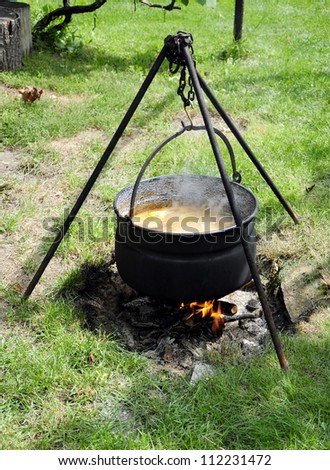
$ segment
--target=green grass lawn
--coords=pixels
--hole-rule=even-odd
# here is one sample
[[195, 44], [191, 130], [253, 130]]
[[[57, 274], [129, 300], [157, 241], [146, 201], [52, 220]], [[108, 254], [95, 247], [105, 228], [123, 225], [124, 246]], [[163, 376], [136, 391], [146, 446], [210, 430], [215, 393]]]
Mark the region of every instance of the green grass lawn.
[[[126, 2], [109, 0], [97, 13], [75, 17], [70, 32], [58, 45], [62, 50], [55, 53], [38, 49], [24, 60], [22, 69], [0, 75], [0, 103], [2, 114], [0, 152], [10, 152], [16, 158], [15, 168], [1, 177], [2, 214], [1, 233], [4, 250], [1, 286], [5, 309], [1, 319], [3, 333], [2, 448], [8, 449], [329, 449], [329, 307], [317, 302], [320, 289], [326, 298], [329, 287], [329, 67], [328, 40], [329, 6], [326, 0], [253, 0], [246, 2], [243, 41], [240, 47], [232, 45], [233, 0], [218, 1], [217, 8], [203, 7], [192, 2], [189, 7], [167, 13]], [[73, 224], [70, 237], [62, 243], [32, 299], [23, 303], [19, 297], [40, 262], [49, 242], [50, 218], [61, 219], [66, 208], [71, 207], [120, 122], [167, 37], [181, 29], [193, 33], [197, 67], [227, 112], [244, 130], [244, 137], [301, 220], [295, 227], [238, 144], [231, 137], [244, 183], [257, 195], [260, 204], [258, 258], [276, 263], [281, 269], [305, 261], [315, 266], [316, 300], [292, 334], [280, 334], [291, 371], [287, 374], [281, 371], [271, 343], [260, 355], [244, 360], [234, 352], [214, 361], [217, 371], [214, 377], [191, 386], [188, 375], [179, 377], [157, 368], [151, 360], [127, 350], [114, 336], [86, 329], [83, 313], [73, 307], [72, 298], [59, 295], [59, 290], [78, 284], [82, 264], [96, 264], [109, 258], [113, 248], [112, 202], [117, 192], [134, 181], [142, 163], [157, 144], [177, 129], [184, 118], [183, 105], [176, 93], [179, 77], [170, 74], [164, 64], [78, 216], [83, 225], [91, 215], [97, 220], [111, 216], [108, 238], [97, 243], [87, 236], [82, 241], [78, 223]], [[167, 148], [152, 164], [146, 176], [178, 172], [216, 174], [216, 164], [203, 138], [193, 144], [183, 136], [179, 142]], [[32, 85], [45, 90], [40, 100], [29, 106], [22, 101], [17, 89]], [[31, 14], [34, 22], [45, 2], [31, 0]], [[95, 225], [94, 236], [102, 236], [102, 222]], [[54, 8], [63, 2], [52, 1]], [[193, 112], [197, 121], [198, 105]]]

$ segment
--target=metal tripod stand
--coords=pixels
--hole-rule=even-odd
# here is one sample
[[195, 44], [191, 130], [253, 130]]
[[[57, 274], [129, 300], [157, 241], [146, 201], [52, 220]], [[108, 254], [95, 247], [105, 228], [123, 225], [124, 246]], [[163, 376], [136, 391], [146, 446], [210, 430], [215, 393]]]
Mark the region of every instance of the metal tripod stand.
[[[294, 222], [298, 224], [298, 220], [287, 202], [283, 197], [236, 127], [221, 106], [205, 82], [196, 70], [195, 64], [192, 53], [192, 37], [190, 33], [179, 32], [175, 35], [168, 36], [162, 49], [151, 68], [141, 87], [126, 113], [114, 135], [58, 233], [23, 295], [24, 299], [30, 296], [71, 225], [94, 184], [113, 151], [163, 62], [167, 58], [170, 64], [171, 72], [175, 73], [181, 67], [188, 68], [191, 90], [195, 93], [200, 109], [208, 136], [221, 176], [235, 222], [242, 235], [243, 232], [243, 222], [235, 202], [232, 189], [219, 148], [204, 97], [203, 91], [227, 125], [248, 156]], [[262, 285], [258, 270], [248, 242], [241, 236], [240, 240], [245, 253], [271, 336], [281, 367], [287, 371], [288, 366], [270, 309], [268, 301]]]

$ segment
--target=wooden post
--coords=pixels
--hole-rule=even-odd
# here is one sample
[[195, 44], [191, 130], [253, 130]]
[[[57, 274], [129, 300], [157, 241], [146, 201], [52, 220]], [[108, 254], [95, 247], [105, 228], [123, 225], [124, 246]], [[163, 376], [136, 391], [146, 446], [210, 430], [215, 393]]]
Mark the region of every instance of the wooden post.
[[0, 71], [7, 71], [16, 69], [20, 67], [22, 58], [20, 38], [20, 16], [12, 10], [0, 7]]
[[26, 3], [21, 2], [5, 1], [0, 0], [0, 6], [11, 10], [18, 14], [20, 18], [20, 40], [22, 56], [29, 55], [32, 51], [32, 35], [31, 28], [30, 9], [30, 5]]
[[237, 41], [241, 39], [242, 37], [243, 18], [244, 14], [244, 0], [235, 0], [235, 8], [234, 29], [234, 40]]

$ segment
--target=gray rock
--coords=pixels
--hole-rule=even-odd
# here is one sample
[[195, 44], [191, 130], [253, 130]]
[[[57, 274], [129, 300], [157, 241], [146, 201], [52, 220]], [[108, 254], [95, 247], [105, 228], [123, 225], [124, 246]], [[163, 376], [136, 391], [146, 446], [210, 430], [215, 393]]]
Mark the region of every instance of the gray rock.
[[194, 384], [198, 381], [201, 380], [205, 380], [208, 378], [212, 377], [215, 373], [215, 369], [209, 365], [204, 363], [196, 363], [191, 377], [190, 384]]
[[259, 344], [255, 341], [246, 339], [242, 339], [241, 344], [241, 348], [242, 352], [246, 357], [246, 355], [255, 354], [261, 349]]

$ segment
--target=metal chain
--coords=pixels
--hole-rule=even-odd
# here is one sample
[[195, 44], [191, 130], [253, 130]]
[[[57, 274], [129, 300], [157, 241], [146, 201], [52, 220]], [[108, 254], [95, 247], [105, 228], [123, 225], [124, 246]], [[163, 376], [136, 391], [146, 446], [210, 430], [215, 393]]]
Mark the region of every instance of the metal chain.
[[188, 78], [188, 83], [189, 89], [186, 97], [184, 93], [187, 84], [186, 77], [186, 67], [187, 66], [183, 65], [181, 70], [179, 82], [179, 86], [177, 92], [177, 93], [181, 98], [183, 102], [185, 108], [189, 106], [192, 106], [192, 103], [195, 97], [195, 94], [190, 74]]
[[[191, 91], [190, 89], [187, 96], [183, 95], [186, 87], [186, 66], [184, 65], [181, 70], [179, 82], [179, 86], [177, 92], [177, 93], [181, 98], [183, 102], [185, 108], [191, 105], [191, 101], [193, 101], [188, 97], [190, 96], [191, 98]], [[192, 92], [194, 94], [193, 89]]]
[[175, 74], [181, 69], [179, 83], [177, 93], [181, 98], [183, 102], [185, 108], [192, 105], [195, 95], [192, 82], [190, 74], [188, 78], [188, 84], [189, 88], [186, 97], [184, 93], [187, 85], [186, 74], [186, 64], [181, 52], [181, 43], [184, 42], [190, 50], [191, 54], [193, 58], [194, 66], [196, 63], [193, 56], [194, 52], [192, 44], [193, 39], [190, 33], [185, 33], [180, 31], [176, 36], [168, 36], [165, 41], [168, 48], [168, 52], [167, 57], [169, 61], [169, 70], [171, 74]]

